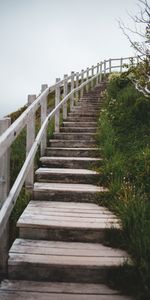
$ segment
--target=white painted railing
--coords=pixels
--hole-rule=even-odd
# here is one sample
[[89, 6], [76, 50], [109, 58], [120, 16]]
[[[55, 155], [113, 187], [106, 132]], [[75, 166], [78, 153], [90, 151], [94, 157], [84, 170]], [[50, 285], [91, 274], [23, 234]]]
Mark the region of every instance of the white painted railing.
[[[40, 146], [41, 150], [41, 155], [43, 155], [45, 151], [47, 140], [47, 135], [46, 130], [49, 123], [54, 116], [55, 118], [55, 132], [59, 132], [60, 114], [60, 109], [63, 109], [63, 118], [67, 119], [67, 104], [70, 99], [70, 110], [72, 110], [77, 100], [83, 96], [84, 90], [87, 92], [96, 85], [103, 81], [105, 75], [115, 70], [121, 72], [123, 71], [123, 64], [130, 64], [131, 58], [137, 65], [139, 57], [129, 58], [112, 59], [106, 60], [78, 73], [71, 72], [71, 75], [64, 75], [64, 79], [60, 80], [58, 77], [56, 82], [53, 86], [43, 85], [42, 84], [41, 93], [36, 99], [36, 95], [28, 95], [28, 107], [10, 127], [10, 120], [7, 118], [0, 120], [0, 199], [0, 245], [0, 268], [5, 268], [6, 244], [7, 235], [6, 231], [9, 218], [24, 183], [26, 183], [26, 187], [31, 188], [33, 187], [34, 173], [34, 167], [33, 162], [37, 151]], [[20, 133], [25, 127], [27, 128], [26, 145], [26, 159], [18, 176], [10, 191], [9, 190], [9, 158], [10, 160], [9, 150], [12, 144]], [[48, 95], [55, 91], [55, 108], [47, 115], [47, 99]], [[35, 136], [35, 114], [39, 106], [41, 109], [41, 127], [36, 137]], [[63, 88], [63, 98], [60, 102], [60, 92]], [[70, 93], [68, 91], [70, 87]]]

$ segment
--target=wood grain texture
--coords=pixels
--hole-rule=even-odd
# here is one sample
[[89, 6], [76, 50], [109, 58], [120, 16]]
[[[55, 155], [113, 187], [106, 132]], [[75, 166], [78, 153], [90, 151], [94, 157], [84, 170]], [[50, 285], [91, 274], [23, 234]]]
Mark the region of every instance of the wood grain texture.
[[69, 283], [45, 282], [23, 281], [16, 281], [6, 280], [1, 283], [0, 290], [0, 300], [27, 300], [25, 299], [32, 300], [60, 300], [58, 299], [67, 300], [77, 300], [81, 299], [82, 300], [86, 299], [91, 300], [131, 300], [131, 298], [123, 296], [117, 291], [113, 290], [106, 286], [101, 284], [89, 284]]

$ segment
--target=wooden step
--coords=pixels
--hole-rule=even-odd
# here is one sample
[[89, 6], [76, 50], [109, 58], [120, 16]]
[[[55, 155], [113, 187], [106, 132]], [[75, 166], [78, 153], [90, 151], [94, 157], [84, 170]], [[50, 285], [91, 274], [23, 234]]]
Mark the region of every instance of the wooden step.
[[48, 182], [52, 182], [71, 183], [85, 183], [89, 184], [96, 183], [100, 180], [100, 175], [98, 172], [90, 170], [84, 169], [79, 169], [59, 168], [40, 168], [35, 172], [36, 176], [36, 181], [40, 182], [44, 182], [44, 181]]
[[74, 116], [70, 117], [67, 117], [66, 121], [71, 122], [92, 122], [97, 121], [98, 117], [99, 116], [87, 117], [89, 116], [85, 117], [87, 116], [78, 117], [80, 116], [72, 117]]
[[119, 291], [113, 290], [106, 286], [102, 284], [88, 284], [57, 282], [44, 282], [17, 280], [3, 280], [0, 285], [0, 300], [86, 300], [132, 300], [131, 298], [121, 295]]
[[65, 157], [97, 157], [98, 155], [98, 149], [96, 148], [61, 148], [47, 147], [45, 152], [46, 156]]
[[88, 242], [98, 242], [103, 241], [109, 229], [115, 229], [120, 231], [120, 226], [118, 218], [104, 207], [100, 207], [96, 204], [78, 203], [69, 202], [31, 201], [28, 205], [19, 219], [17, 223], [17, 227], [19, 227], [19, 235], [21, 238], [32, 239], [57, 240], [61, 241]]
[[83, 184], [76, 184], [56, 183], [43, 183], [45, 182], [40, 183], [36, 182], [34, 185], [33, 193], [34, 195], [34, 199], [37, 200], [42, 200], [59, 201], [63, 201], [88, 202], [94, 202], [108, 196], [109, 195], [108, 190], [107, 188], [101, 187], [95, 185]]
[[63, 140], [61, 139], [68, 140], [82, 140], [95, 141], [96, 135], [95, 133], [83, 132], [85, 133], [80, 132], [82, 133], [77, 132], [79, 133], [70, 133], [63, 132], [59, 133], [54, 133], [54, 139], [59, 139]]
[[74, 117], [72, 118], [77, 117], [81, 118], [86, 117], [95, 118], [99, 116], [99, 112], [93, 112], [95, 113], [91, 112], [85, 112], [79, 111], [81, 112], [72, 112], [68, 113], [68, 117]]
[[99, 103], [100, 101], [100, 100], [99, 96], [92, 96], [88, 95], [84, 97], [82, 97], [81, 101], [83, 102], [86, 101], [84, 102], [89, 101], [91, 103]]
[[92, 127], [96, 127], [97, 126], [97, 122], [83, 122], [79, 121], [81, 122], [77, 122], [69, 121], [70, 122], [64, 121], [63, 124], [65, 127], [89, 127], [87, 128]]
[[93, 110], [100, 111], [101, 106], [102, 108], [103, 103], [101, 102], [92, 103], [92, 102], [87, 100], [85, 101], [79, 101], [77, 106], [76, 106], [72, 109], [75, 109], [79, 107], [81, 107], [81, 111], [83, 109], [84, 111], [87, 107], [87, 110], [91, 110], [89, 109]]
[[92, 105], [87, 106], [89, 105], [85, 106], [87, 107], [84, 106], [84, 108], [82, 105], [78, 106], [80, 105], [76, 106], [71, 110], [72, 114], [74, 111], [75, 113], [80, 112], [78, 113], [82, 112], [82, 113], [86, 112], [90, 113], [88, 112], [95, 113], [99, 113], [99, 107], [92, 107]]
[[96, 146], [96, 142], [95, 141], [81, 140], [63, 140], [52, 139], [48, 142], [50, 142], [50, 146], [52, 147], [71, 148], [90, 148], [88, 147], [94, 148]]
[[64, 281], [65, 282], [104, 283], [106, 280], [110, 270], [115, 269], [124, 263], [129, 258], [125, 251], [110, 248], [100, 244], [86, 243], [77, 243], [33, 240], [23, 239], [16, 239], [9, 252], [8, 269], [8, 274], [10, 279], [40, 280]]
[[62, 168], [66, 168], [81, 169], [79, 168], [87, 169], [91, 169], [91, 167], [101, 165], [102, 161], [103, 160], [99, 158], [83, 157], [49, 157], [45, 156], [40, 158], [41, 165], [44, 167], [48, 167], [55, 168], [55, 167]]
[[96, 135], [97, 127], [61, 127], [60, 130], [60, 132], [77, 133], [82, 133], [80, 132], [84, 133], [88, 133], [86, 132], [91, 133], [95, 133]]

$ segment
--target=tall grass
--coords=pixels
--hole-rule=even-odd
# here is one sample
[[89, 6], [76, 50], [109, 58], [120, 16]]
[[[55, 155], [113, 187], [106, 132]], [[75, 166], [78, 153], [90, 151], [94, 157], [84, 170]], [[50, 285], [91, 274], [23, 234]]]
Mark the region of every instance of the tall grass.
[[[123, 74], [119, 76], [114, 76], [110, 79], [105, 97], [104, 106], [101, 112], [99, 123], [99, 144], [104, 160], [103, 171], [105, 183], [109, 188], [111, 193], [111, 200], [106, 204], [117, 213], [122, 221], [123, 229], [123, 242], [124, 246], [132, 256], [135, 265], [138, 282], [134, 292], [136, 292], [139, 299], [150, 299], [150, 99], [147, 99], [134, 89], [127, 76]], [[136, 283], [130, 279], [128, 283], [131, 286]]]

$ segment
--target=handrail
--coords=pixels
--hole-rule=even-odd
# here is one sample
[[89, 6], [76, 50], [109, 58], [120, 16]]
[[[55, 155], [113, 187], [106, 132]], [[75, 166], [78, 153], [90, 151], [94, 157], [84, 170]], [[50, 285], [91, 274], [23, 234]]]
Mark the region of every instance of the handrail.
[[86, 84], [90, 82], [98, 76], [96, 75], [92, 78], [91, 78], [83, 83], [77, 88], [75, 88], [65, 97], [63, 99], [49, 114], [46, 118], [40, 129], [27, 157], [24, 163], [10, 192], [2, 207], [0, 211], [0, 234], [2, 233], [6, 225], [13, 208], [16, 202], [18, 196], [24, 183], [27, 174], [35, 157], [36, 153], [41, 141], [44, 132], [47, 127], [49, 122], [65, 103], [69, 99], [71, 95], [81, 90]]
[[[93, 88], [93, 83], [97, 84], [101, 82], [103, 74], [104, 76], [107, 72], [107, 70], [109, 74], [113, 68], [119, 68], [122, 73], [123, 60], [131, 59], [131, 56], [127, 58], [113, 59], [106, 60], [101, 62], [96, 65], [81, 71], [81, 73], [71, 73], [71, 75], [59, 81], [53, 85], [46, 88], [36, 99], [20, 116], [0, 137], [0, 158], [5, 154], [8, 149], [28, 122], [28, 118], [32, 115], [34, 115], [37, 109], [42, 106], [45, 100], [50, 93], [59, 89], [65, 86], [65, 81], [67, 84], [71, 81], [71, 91], [65, 95], [59, 104], [57, 104], [53, 110], [46, 116], [36, 137], [32, 144], [25, 161], [18, 175], [16, 180], [11, 189], [0, 211], [0, 236], [1, 236], [5, 228], [22, 187], [26, 179], [26, 177], [33, 163], [34, 158], [38, 148], [41, 143], [49, 122], [53, 117], [57, 118], [60, 108], [64, 108], [64, 105], [68, 102], [69, 98], [74, 100], [74, 95], [79, 93], [80, 91], [83, 92], [85, 86], [88, 91], [90, 83]], [[81, 75], [81, 82], [79, 86], [75, 87], [74, 84], [77, 84], [76, 77], [78, 80]], [[111, 65], [111, 62], [118, 61], [120, 60], [120, 65], [116, 66]], [[98, 70], [96, 74], [94, 74], [94, 69]], [[137, 59], [138, 62], [138, 57], [133, 57], [132, 59]], [[89, 71], [91, 71], [93, 75], [89, 75]], [[86, 73], [86, 78], [83, 77]], [[107, 62], [109, 64], [107, 67]]]

